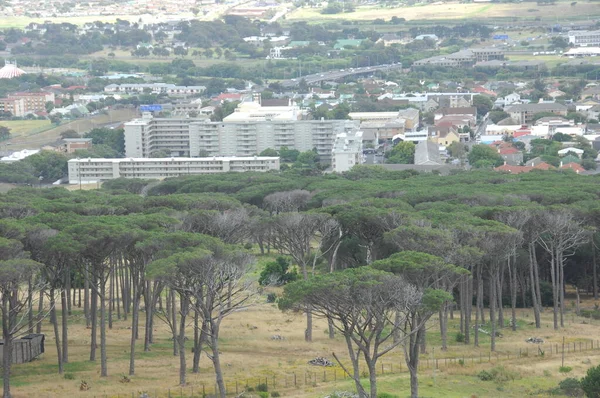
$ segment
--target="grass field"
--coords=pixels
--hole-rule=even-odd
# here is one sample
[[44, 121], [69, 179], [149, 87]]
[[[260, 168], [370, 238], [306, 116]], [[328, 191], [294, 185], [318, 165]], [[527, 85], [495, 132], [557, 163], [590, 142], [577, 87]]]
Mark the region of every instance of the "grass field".
[[49, 120], [16, 120], [14, 121], [0, 121], [0, 126], [4, 126], [10, 129], [12, 137], [16, 137], [27, 136], [38, 131], [42, 130], [47, 127], [51, 124]]
[[[100, 114], [95, 116], [66, 123], [54, 128], [47, 129], [40, 131], [40, 129], [34, 130], [31, 129], [18, 135], [13, 133], [14, 137], [2, 143], [2, 145], [9, 145], [11, 150], [32, 149], [38, 148], [47, 144], [51, 144], [57, 141], [60, 137], [60, 133], [66, 130], [72, 129], [80, 133], [84, 133], [95, 127], [100, 127], [107, 124], [131, 120], [136, 114], [134, 109], [121, 109], [119, 110], [111, 110], [109, 115]], [[31, 122], [29, 121], [12, 121], [6, 122], [2, 121], [0, 124], [9, 123], [14, 123]], [[49, 127], [49, 121], [32, 121], [44, 123]]]
[[[567, 313], [565, 330], [555, 331], [551, 328], [551, 315], [549, 309], [543, 314], [543, 329], [535, 330], [531, 323], [532, 315], [528, 310], [518, 310], [518, 332], [503, 329], [503, 337], [498, 340], [497, 353], [489, 353], [489, 336], [482, 335], [480, 348], [456, 343], [454, 337], [458, 330], [458, 319], [450, 320], [448, 352], [441, 352], [437, 321], [432, 319], [427, 337], [428, 352], [421, 357], [420, 384], [422, 397], [504, 397], [547, 396], [545, 391], [557, 386], [558, 382], [567, 377], [581, 377], [589, 367], [600, 363], [600, 349], [590, 350], [590, 341], [598, 339], [599, 321], [590, 321]], [[145, 391], [152, 397], [180, 397], [202, 396], [201, 391], [212, 394], [214, 390], [214, 378], [210, 362], [203, 353], [200, 374], [191, 374], [191, 341], [188, 342], [188, 385], [182, 389], [178, 386], [178, 358], [172, 355], [172, 342], [166, 325], [156, 318], [155, 342], [150, 352], [143, 352], [143, 339], [137, 342], [136, 373], [127, 384], [120, 381], [128, 371], [130, 321], [115, 320], [113, 328], [107, 331], [109, 378], [99, 378], [100, 361], [89, 362], [90, 329], [86, 329], [81, 309], [75, 307], [69, 326], [70, 363], [66, 365], [67, 378], [59, 376], [56, 371], [55, 346], [51, 326], [47, 320], [42, 326], [46, 336], [46, 352], [39, 360], [13, 367], [13, 391], [15, 397], [131, 397]], [[333, 340], [328, 339], [324, 320], [316, 320], [313, 334], [314, 343], [304, 343], [304, 318], [303, 314], [283, 313], [265, 300], [266, 293], [280, 290], [268, 288], [256, 297], [255, 304], [246, 310], [235, 313], [223, 322], [220, 335], [221, 360], [229, 393], [241, 392], [244, 386], [268, 382], [270, 391], [279, 391], [282, 397], [321, 397], [335, 390], [352, 390], [352, 384], [339, 367], [328, 368], [312, 367], [306, 363], [320, 355], [333, 360], [331, 353], [336, 352], [341, 359], [347, 356], [344, 341], [339, 335]], [[404, 397], [409, 395], [409, 382], [401, 349], [397, 349], [380, 361], [380, 391]], [[519, 374], [515, 380], [500, 384], [480, 381], [476, 376], [481, 370], [503, 365]], [[561, 344], [564, 336], [570, 351], [565, 357], [565, 365], [574, 368], [568, 375], [559, 373], [561, 358], [553, 348]], [[525, 339], [534, 335], [545, 339], [544, 356], [538, 355], [538, 346], [526, 343]], [[79, 388], [82, 379], [89, 383], [91, 390], [82, 392]], [[140, 337], [144, 334], [144, 311], [140, 320]], [[593, 301], [583, 302], [583, 308], [593, 308]], [[274, 334], [283, 336], [284, 340], [272, 340]], [[269, 257], [260, 257], [259, 264], [268, 261]], [[589, 349], [579, 352], [580, 343]], [[505, 320], [511, 315], [506, 310]], [[190, 327], [188, 337], [194, 334]], [[463, 366], [458, 362], [464, 357]]]
[[539, 6], [534, 3], [527, 2], [519, 3], [503, 3], [481, 4], [474, 3], [464, 4], [451, 2], [442, 4], [433, 4], [393, 8], [371, 7], [358, 7], [355, 12], [349, 13], [325, 15], [320, 13], [320, 8], [300, 8], [290, 13], [286, 17], [287, 21], [306, 20], [313, 22], [328, 20], [372, 20], [378, 18], [388, 20], [393, 16], [404, 18], [409, 21], [416, 20], [496, 19], [519, 20], [532, 20], [538, 17], [544, 20], [548, 20], [591, 19], [600, 15], [600, 4], [594, 3], [579, 3], [574, 6], [569, 2], [559, 2], [551, 6]]

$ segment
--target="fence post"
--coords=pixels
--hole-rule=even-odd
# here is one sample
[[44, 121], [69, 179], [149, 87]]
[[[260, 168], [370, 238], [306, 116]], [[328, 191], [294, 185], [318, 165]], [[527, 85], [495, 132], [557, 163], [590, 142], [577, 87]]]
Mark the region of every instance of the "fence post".
[[206, 395], [205, 390], [205, 386], [203, 383], [202, 388], [203, 392], [203, 396], [205, 396]]
[[298, 386], [297, 385], [296, 373], [294, 371], [294, 387]]
[[384, 369], [384, 365], [382, 362], [381, 366], [382, 370], [382, 375], [386, 374], [385, 373]]
[[326, 370], [324, 370], [323, 373], [323, 382], [326, 382]]
[[334, 381], [337, 381], [337, 371], [338, 370], [334, 369]]

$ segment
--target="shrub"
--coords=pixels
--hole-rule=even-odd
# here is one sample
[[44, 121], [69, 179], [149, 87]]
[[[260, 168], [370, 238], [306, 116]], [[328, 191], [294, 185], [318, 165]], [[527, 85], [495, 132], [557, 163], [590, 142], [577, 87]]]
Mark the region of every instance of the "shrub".
[[477, 374], [477, 376], [480, 380], [485, 381], [489, 381], [493, 380], [493, 375], [489, 372], [485, 370], [483, 370]]
[[265, 383], [260, 383], [262, 384], [258, 384], [256, 390], [258, 392], [267, 392], [268, 390], [268, 385]]
[[74, 374], [70, 373], [65, 373], [64, 375], [64, 379], [70, 380], [74, 380], [75, 378]]
[[256, 390], [252, 387], [248, 386], [246, 388], [246, 392], [253, 392]]
[[271, 395], [271, 397], [275, 398], [279, 398], [280, 397], [280, 393], [276, 392], [272, 392]]
[[277, 298], [277, 295], [274, 293], [268, 293], [267, 296], [267, 303], [275, 303]]
[[258, 392], [259, 397], [262, 398], [269, 398], [269, 393], [264, 391], [260, 391], [262, 392]]
[[377, 398], [398, 398], [398, 396], [397, 395], [393, 395], [388, 393], [379, 393], [377, 396]]
[[290, 264], [289, 260], [283, 257], [278, 257], [276, 261], [267, 263], [260, 275], [259, 280], [259, 285], [282, 285], [296, 280], [298, 276], [296, 269], [289, 270]]
[[563, 366], [559, 367], [559, 372], [562, 373], [568, 373], [572, 371], [572, 367], [568, 366]]
[[465, 341], [465, 336], [464, 334], [459, 332], [459, 333], [456, 334], [455, 339], [457, 343], [464, 343]]
[[498, 366], [491, 369], [490, 372], [494, 381], [497, 383], [502, 383], [510, 381], [514, 381], [516, 379], [520, 377], [518, 372], [507, 369], [503, 366]]
[[459, 358], [458, 363], [460, 366], [464, 366], [465, 364], [464, 359], [460, 359]]
[[581, 382], [575, 378], [568, 378], [563, 380], [559, 383], [559, 387], [565, 395], [573, 397], [581, 396], [582, 394]]
[[247, 250], [251, 250], [253, 247], [252, 243], [248, 243], [250, 242], [244, 244], [244, 248]]
[[600, 398], [600, 365], [595, 367], [588, 369], [586, 376], [583, 377], [581, 381], [581, 387], [585, 394], [589, 398]]

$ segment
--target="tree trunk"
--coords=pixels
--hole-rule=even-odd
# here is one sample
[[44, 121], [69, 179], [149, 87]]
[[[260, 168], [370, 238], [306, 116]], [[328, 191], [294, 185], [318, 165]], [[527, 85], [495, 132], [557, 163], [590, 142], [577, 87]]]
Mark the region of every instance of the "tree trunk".
[[312, 314], [311, 312], [308, 308], [306, 312], [307, 322], [307, 326], [305, 332], [305, 341], [308, 342], [312, 342]]
[[149, 352], [150, 348], [152, 328], [152, 322], [154, 307], [153, 292], [151, 283], [148, 279], [145, 283], [146, 286], [144, 290], [144, 299], [146, 314], [145, 322], [144, 345], [144, 352]]
[[[95, 290], [91, 292], [91, 306], [90, 310], [91, 330], [90, 355], [90, 361], [96, 361], [97, 335], [97, 307], [98, 295]], [[86, 288], [86, 293], [88, 290]]]
[[376, 398], [377, 396], [377, 387], [376, 366], [376, 359], [371, 359], [367, 360], [369, 370], [370, 392], [370, 396]]
[[173, 355], [176, 356], [178, 355], [178, 348], [179, 346], [177, 340], [177, 317], [176, 306], [175, 293], [171, 288], [169, 293], [171, 297], [170, 298], [172, 322], [173, 343]]
[[138, 328], [139, 306], [139, 301], [136, 284], [134, 284], [133, 287], [133, 295], [134, 293], [133, 302], [132, 325], [131, 327], [130, 352], [129, 375], [133, 376], [135, 373], [135, 353], [136, 331], [137, 326]]
[[61, 304], [62, 334], [62, 363], [69, 363], [68, 356], [68, 303], [69, 301], [65, 289], [61, 289]]
[[530, 265], [529, 270], [531, 282], [531, 291], [533, 306], [536, 328], [541, 328], [541, 322], [540, 315], [539, 302], [537, 296], [537, 291], [536, 286], [539, 281], [536, 280], [534, 273], [534, 257], [535, 245], [533, 242], [528, 245], [530, 261]]
[[115, 264], [111, 259], [111, 263], [109, 273], [109, 291], [108, 318], [108, 326], [112, 331], [113, 325], [113, 316], [112, 318], [114, 299], [114, 270]]
[[202, 349], [206, 341], [208, 333], [207, 334], [208, 329], [208, 325], [207, 321], [203, 319], [201, 324], [199, 333], [198, 340], [195, 344], [194, 348], [193, 369], [193, 373], [199, 373], [200, 367], [199, 369], [199, 364], [201, 356]]
[[[423, 326], [420, 326], [418, 330], [410, 335], [409, 342], [407, 364], [410, 374], [411, 398], [418, 398], [418, 375], [419, 353], [419, 343], [422, 338], [421, 334], [424, 332]], [[421, 322], [413, 322], [413, 324], [418, 324]]]
[[552, 287], [553, 299], [553, 325], [555, 330], [558, 330], [558, 293], [557, 289], [558, 283], [558, 276], [556, 272], [556, 263], [555, 252], [553, 248], [551, 255], [551, 260], [550, 264], [551, 274]]
[[482, 268], [481, 264], [477, 270], [477, 288], [476, 309], [474, 339], [474, 346], [479, 348], [479, 333], [480, 317], [483, 313], [482, 306], [483, 308], [483, 283]]
[[226, 398], [226, 389], [225, 384], [223, 378], [223, 373], [221, 368], [218, 341], [219, 326], [220, 320], [214, 321], [213, 319], [211, 329], [211, 337], [212, 359], [218, 388], [219, 398]]
[[105, 295], [106, 283], [106, 279], [103, 273], [101, 275], [100, 285], [101, 291], [98, 297], [100, 301], [100, 332], [101, 336], [100, 340], [101, 352], [101, 377], [108, 377], [107, 366], [106, 337], [106, 304]]
[[[508, 267], [510, 282], [511, 288], [510, 286], [511, 300], [511, 322], [512, 330], [516, 332], [517, 326], [516, 314], [517, 294], [517, 278], [516, 255], [516, 251], [513, 258], [512, 266], [511, 268], [510, 256], [508, 262]], [[523, 302], [523, 307], [525, 304]]]
[[328, 335], [329, 339], [334, 339], [335, 337], [335, 331], [333, 323], [334, 322], [330, 319], [328, 319]]
[[596, 252], [595, 240], [594, 238], [595, 234], [592, 234], [591, 244], [592, 246], [592, 267], [593, 289], [593, 296], [596, 301], [598, 298], [598, 284], [597, 273]]
[[[89, 264], [86, 263], [84, 269], [84, 313], [86, 321], [86, 327], [89, 328], [91, 319], [90, 308], [90, 285]], [[90, 359], [93, 360], [95, 359]]]
[[179, 373], [180, 377], [180, 385], [185, 387], [186, 383], [186, 373], [185, 340], [185, 324], [188, 311], [188, 303], [186, 295], [180, 295], [180, 304], [181, 308], [180, 313], [180, 325], [178, 339], [177, 339], [179, 346], [180, 369]]
[[61, 347], [60, 336], [58, 326], [55, 298], [55, 290], [50, 288], [50, 298], [51, 318], [53, 326], [53, 330], [55, 338], [55, 342], [57, 351], [58, 369], [58, 374], [63, 374], [63, 363]]
[[10, 375], [12, 360], [12, 338], [10, 330], [10, 310], [8, 293], [2, 294], [2, 326], [4, 343], [3, 356], [3, 398], [11, 398], [12, 396], [10, 390]]
[[38, 311], [37, 317], [36, 332], [37, 334], [41, 334], [42, 328], [42, 324], [44, 305], [44, 290], [40, 290], [39, 294]]
[[[496, 315], [495, 317], [497, 299], [496, 294], [497, 296], [496, 286], [497, 288], [496, 280], [497, 274], [496, 276], [497, 271], [495, 269], [490, 271], [490, 308], [491, 336], [491, 344], [490, 349], [493, 353], [496, 349]], [[497, 265], [492, 265], [493, 268]]]
[[449, 307], [448, 303], [443, 303], [442, 308], [439, 312], [439, 319], [442, 345], [441, 349], [444, 351], [447, 351], [447, 333], [448, 311], [448, 307]]
[[28, 281], [27, 297], [28, 303], [28, 328], [27, 332], [28, 334], [32, 334], [34, 330], [34, 321], [33, 300], [32, 277], [30, 277]]
[[560, 303], [560, 327], [564, 327], [565, 302], [565, 286], [566, 288], [564, 277], [564, 259], [562, 251], [558, 253], [557, 259], [558, 258], [557, 264], [559, 268], [559, 285], [560, 293], [559, 291]]

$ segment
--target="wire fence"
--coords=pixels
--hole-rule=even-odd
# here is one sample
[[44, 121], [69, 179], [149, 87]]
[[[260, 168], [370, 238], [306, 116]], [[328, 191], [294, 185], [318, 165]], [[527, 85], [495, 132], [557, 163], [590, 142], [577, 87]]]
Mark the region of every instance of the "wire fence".
[[[446, 357], [435, 358], [434, 354], [422, 354], [419, 366], [419, 371], [438, 369], [443, 370], [454, 368], [474, 367], [480, 364], [488, 363], [493, 364], [523, 358], [542, 360], [551, 358], [562, 357], [573, 354], [600, 350], [600, 340], [582, 340], [574, 342], [532, 344], [528, 347], [499, 352], [480, 352], [478, 356]], [[286, 391], [311, 389], [325, 384], [334, 385], [338, 382], [349, 381], [350, 377], [338, 366], [285, 373], [273, 373], [267, 376], [231, 379], [225, 382], [227, 396], [237, 396], [246, 391], [260, 391], [278, 392], [284, 397]], [[126, 393], [93, 395], [96, 398], [209, 398], [218, 396], [218, 388], [215, 382], [197, 384], [193, 386], [175, 387], [166, 390], [150, 389], [143, 389]], [[406, 365], [400, 361], [395, 363], [383, 362], [377, 365], [377, 372], [378, 376], [407, 373], [408, 369]], [[368, 378], [367, 369], [361, 366], [360, 371], [361, 377]]]

